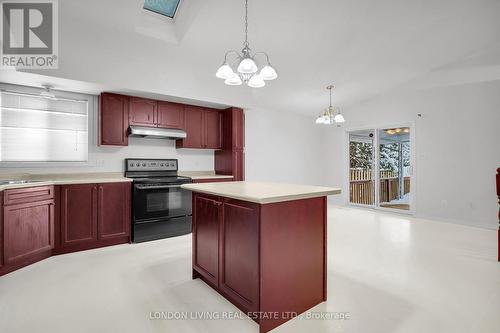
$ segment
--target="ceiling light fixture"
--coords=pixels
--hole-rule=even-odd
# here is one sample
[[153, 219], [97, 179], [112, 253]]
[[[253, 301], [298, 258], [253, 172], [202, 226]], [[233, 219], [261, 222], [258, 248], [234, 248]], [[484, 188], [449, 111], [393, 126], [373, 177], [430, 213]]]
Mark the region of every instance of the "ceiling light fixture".
[[[248, 40], [248, 0], [245, 0], [245, 40], [241, 54], [234, 50], [227, 51], [225, 55], [223, 64], [219, 68], [216, 73], [216, 77], [224, 80], [225, 84], [230, 85], [240, 85], [244, 83], [253, 88], [260, 88], [265, 86], [267, 81], [277, 79], [278, 75], [275, 69], [271, 66], [268, 54], [264, 52], [257, 52], [252, 55]], [[265, 57], [266, 64], [260, 71], [256, 60], [256, 55], [261, 55]], [[229, 61], [228, 56], [235, 53], [236, 57], [232, 62]], [[236, 72], [232, 69], [236, 66]]]
[[319, 115], [316, 120], [316, 124], [323, 124], [330, 125], [335, 123], [339, 125], [340, 124], [345, 122], [345, 118], [343, 116], [340, 112], [339, 108], [337, 107], [332, 106], [332, 89], [335, 87], [332, 85], [330, 85], [326, 87], [330, 92], [330, 102], [329, 107], [324, 110], [324, 112]]
[[407, 128], [399, 128], [387, 129], [386, 132], [387, 134], [392, 135], [401, 135], [409, 133], [409, 128], [405, 127]]
[[50, 85], [43, 85], [41, 86], [45, 89], [40, 93], [40, 96], [45, 98], [52, 99], [56, 99], [56, 97], [54, 93], [52, 92], [52, 88], [54, 88]]

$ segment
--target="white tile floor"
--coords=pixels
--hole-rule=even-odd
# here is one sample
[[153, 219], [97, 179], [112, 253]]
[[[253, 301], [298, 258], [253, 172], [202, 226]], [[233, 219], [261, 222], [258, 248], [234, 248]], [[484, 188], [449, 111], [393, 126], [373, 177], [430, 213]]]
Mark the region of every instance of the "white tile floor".
[[[329, 220], [328, 301], [315, 307], [312, 311], [327, 311], [350, 312], [350, 320], [292, 320], [272, 332], [384, 332], [467, 332], [500, 333], [500, 263], [496, 262], [496, 232], [492, 231], [430, 221], [416, 220], [408, 217], [358, 209], [329, 207]], [[134, 245], [124, 245], [54, 257], [0, 278], [0, 332], [73, 332], [121, 332], [166, 332], [170, 333], [189, 332], [258, 332], [257, 325], [250, 320], [153, 320], [149, 319], [151, 311], [236, 311], [231, 304], [199, 280], [191, 280], [191, 236], [182, 237]]]

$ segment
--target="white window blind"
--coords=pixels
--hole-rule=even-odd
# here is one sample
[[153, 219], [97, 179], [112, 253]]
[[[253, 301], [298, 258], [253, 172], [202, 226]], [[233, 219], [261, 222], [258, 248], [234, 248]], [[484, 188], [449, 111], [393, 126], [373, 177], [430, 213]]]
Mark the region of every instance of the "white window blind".
[[84, 101], [65, 99], [50, 99], [35, 95], [13, 92], [1, 91], [0, 96], [0, 162], [82, 162], [88, 160], [88, 102]]

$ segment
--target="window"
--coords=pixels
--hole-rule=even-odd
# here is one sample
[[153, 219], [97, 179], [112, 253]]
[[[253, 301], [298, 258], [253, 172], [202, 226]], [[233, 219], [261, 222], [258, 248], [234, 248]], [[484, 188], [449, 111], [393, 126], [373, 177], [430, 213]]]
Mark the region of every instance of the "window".
[[0, 162], [83, 162], [88, 161], [88, 101], [83, 101], [67, 99], [50, 99], [36, 95], [19, 92], [2, 91], [0, 95]]
[[170, 18], [174, 18], [175, 15], [180, 2], [180, 0], [145, 0], [144, 6], [143, 8], [147, 10], [153, 11], [153, 12], [161, 14]]

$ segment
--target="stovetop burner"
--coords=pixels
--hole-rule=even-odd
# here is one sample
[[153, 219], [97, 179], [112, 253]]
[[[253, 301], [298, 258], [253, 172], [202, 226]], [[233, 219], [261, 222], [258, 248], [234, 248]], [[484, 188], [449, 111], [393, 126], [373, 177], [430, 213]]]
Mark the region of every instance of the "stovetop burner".
[[139, 183], [149, 183], [153, 182], [160, 183], [171, 183], [175, 182], [180, 183], [191, 182], [191, 178], [179, 176], [177, 175], [178, 167], [178, 161], [175, 159], [125, 159], [125, 176], [134, 179], [134, 182]]

